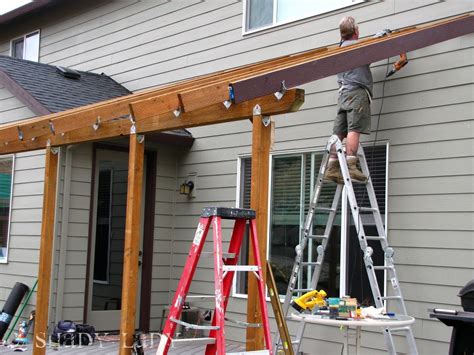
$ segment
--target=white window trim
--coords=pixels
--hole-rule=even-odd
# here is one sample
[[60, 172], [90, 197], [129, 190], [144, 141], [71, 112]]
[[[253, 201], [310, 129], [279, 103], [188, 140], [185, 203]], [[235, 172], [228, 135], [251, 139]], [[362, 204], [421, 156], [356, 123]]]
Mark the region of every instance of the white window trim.
[[38, 35], [38, 61], [39, 63], [40, 51], [40, 46], [41, 34], [40, 29], [37, 29], [37, 30], [30, 32], [12, 39], [10, 42], [10, 56], [14, 57], [13, 56], [13, 46], [14, 42], [20, 39], [23, 39], [24, 43], [23, 56], [21, 59], [25, 59], [24, 56], [24, 55], [26, 52], [25, 48], [26, 44], [26, 38], [29, 36], [37, 33]]
[[277, 0], [273, 0], [274, 5], [273, 18], [273, 23], [262, 27], [250, 30], [248, 28], [247, 5], [249, 0], [244, 0], [243, 3], [242, 36], [248, 35], [262, 31], [272, 28], [282, 26], [291, 23], [306, 19], [313, 17], [319, 16], [333, 12], [356, 5], [366, 2], [368, 0], [352, 0], [352, 4], [334, 8], [334, 9], [327, 11], [310, 14], [289, 20], [283, 21], [277, 23]]
[[11, 224], [12, 214], [13, 192], [14, 183], [15, 171], [15, 167], [16, 157], [13, 153], [12, 155], [8, 155], [2, 156], [2, 158], [6, 158], [11, 157], [12, 159], [12, 169], [11, 188], [10, 201], [9, 216], [6, 241], [6, 255], [4, 258], [0, 259], [0, 264], [7, 264], [8, 262], [9, 253], [10, 247], [10, 238]]
[[[273, 164], [273, 157], [277, 156], [280, 157], [298, 154], [311, 154], [324, 152], [324, 147], [319, 147], [310, 150], [304, 149], [291, 150], [284, 152], [276, 152], [270, 153], [269, 174], [270, 179], [268, 189], [268, 204], [270, 207], [271, 201], [271, 187], [273, 183], [273, 176], [272, 172]], [[389, 160], [389, 148], [390, 146], [388, 141], [375, 142], [377, 146], [386, 146], [386, 151], [385, 202], [385, 214], [384, 219], [385, 233], [388, 240], [388, 192]], [[241, 186], [241, 177], [242, 159], [252, 157], [248, 154], [238, 155], [237, 161], [236, 194], [236, 206], [240, 206]], [[348, 237], [346, 228], [341, 231], [341, 239], [340, 270], [346, 263], [348, 258], [345, 246], [343, 249], [343, 243], [346, 243]], [[270, 247], [269, 249], [270, 238], [269, 237], [271, 224], [271, 211], [269, 207], [267, 214], [267, 243], [266, 256], [268, 261]], [[232, 296], [233, 298], [248, 299], [248, 294], [237, 293], [237, 277], [233, 277]], [[339, 287], [341, 296], [346, 292], [346, 273], [341, 273]], [[341, 201], [341, 208], [345, 209], [345, 216], [343, 211], [341, 218], [349, 222], [350, 220], [348, 208], [348, 202]], [[388, 276], [385, 269], [383, 283], [384, 287], [383, 294], [387, 293], [387, 282]], [[361, 143], [363, 147], [375, 146], [373, 142]], [[312, 195], [314, 186], [311, 183], [310, 194]], [[280, 296], [280, 301], [284, 303], [284, 297]], [[269, 301], [269, 296], [265, 297]]]

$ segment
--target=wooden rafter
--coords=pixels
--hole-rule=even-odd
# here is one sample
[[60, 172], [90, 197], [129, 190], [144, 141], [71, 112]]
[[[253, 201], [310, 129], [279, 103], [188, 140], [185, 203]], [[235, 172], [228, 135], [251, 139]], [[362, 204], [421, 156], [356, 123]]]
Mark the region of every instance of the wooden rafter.
[[[287, 92], [285, 96], [279, 101], [272, 95], [244, 102], [238, 105], [232, 105], [228, 110], [221, 103], [190, 112], [182, 113], [178, 119], [171, 111], [164, 114], [153, 114], [154, 102], [147, 103], [139, 102], [131, 104], [137, 133], [161, 132], [170, 130], [187, 128], [204, 125], [222, 123], [251, 118], [253, 108], [257, 103], [261, 105], [263, 114], [274, 115], [297, 111], [304, 101], [304, 91], [300, 89], [294, 89]], [[113, 120], [102, 123], [97, 130], [89, 126], [67, 132], [62, 135], [45, 135], [33, 140], [11, 142], [6, 145], [0, 146], [0, 154], [5, 154], [45, 148], [49, 140], [51, 145], [56, 146], [73, 144], [107, 139], [129, 135], [132, 124], [131, 120], [127, 118]]]

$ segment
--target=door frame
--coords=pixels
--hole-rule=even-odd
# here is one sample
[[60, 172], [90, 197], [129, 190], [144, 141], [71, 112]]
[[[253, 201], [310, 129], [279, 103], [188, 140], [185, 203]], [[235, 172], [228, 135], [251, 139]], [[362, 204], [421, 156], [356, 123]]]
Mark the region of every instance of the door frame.
[[[151, 298], [151, 293], [153, 258], [154, 230], [155, 200], [156, 196], [156, 171], [157, 155], [156, 151], [152, 151], [146, 150], [146, 168], [145, 189], [143, 231], [142, 256], [141, 287], [139, 295], [140, 299], [140, 309], [136, 311], [139, 315], [139, 329], [145, 332], [150, 332]], [[83, 322], [87, 324], [89, 301], [89, 284], [91, 280], [91, 252], [94, 223], [93, 224], [94, 199], [97, 152], [99, 149], [125, 152], [129, 152], [128, 147], [112, 145], [101, 143], [93, 143], [92, 148], [91, 195], [90, 202], [88, 239], [87, 256], [84, 305], [83, 312]]]

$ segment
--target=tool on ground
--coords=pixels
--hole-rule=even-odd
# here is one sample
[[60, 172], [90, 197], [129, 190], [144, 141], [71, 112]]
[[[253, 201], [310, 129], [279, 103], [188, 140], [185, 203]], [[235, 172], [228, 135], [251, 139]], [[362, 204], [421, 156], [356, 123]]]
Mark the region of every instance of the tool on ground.
[[22, 345], [26, 345], [29, 341], [28, 340], [28, 334], [29, 332], [32, 328], [34, 324], [35, 318], [35, 311], [33, 310], [30, 314], [28, 320], [24, 321], [21, 322], [19, 328], [17, 335], [13, 341], [11, 342], [14, 344]]
[[[187, 259], [182, 276], [179, 282], [158, 347], [157, 355], [166, 355], [172, 342], [177, 343], [182, 342], [207, 344], [205, 354], [225, 354], [225, 336], [224, 327], [225, 320], [233, 322], [238, 326], [249, 327], [263, 327], [266, 348], [265, 353], [271, 354], [271, 339], [265, 295], [265, 287], [261, 264], [256, 224], [256, 214], [254, 210], [233, 208], [215, 207], [203, 208], [201, 215]], [[262, 317], [262, 324], [251, 323], [225, 318], [225, 313], [228, 303], [233, 279], [235, 272], [251, 272], [256, 276], [260, 309]], [[211, 295], [188, 296], [189, 289], [199, 260], [201, 256], [204, 244], [211, 225], [213, 226], [213, 252], [209, 254], [214, 258], [215, 293]], [[183, 304], [190, 296], [199, 299], [211, 298], [215, 299], [215, 308], [211, 326], [192, 324], [180, 320]], [[256, 265], [237, 265], [241, 247], [247, 224], [249, 225], [250, 236], [249, 236]], [[209, 336], [202, 338], [173, 339], [177, 324], [193, 329], [209, 330]], [[228, 253], [222, 253], [222, 219], [229, 219], [235, 221], [229, 246]]]
[[[287, 290], [283, 307], [284, 316], [287, 316], [292, 298], [317, 288], [318, 283], [324, 259], [325, 250], [331, 234], [343, 188], [345, 188], [359, 243], [363, 255], [363, 259], [375, 304], [377, 308], [386, 306], [387, 311], [392, 304], [383, 305], [387, 300], [396, 302], [399, 314], [408, 315], [398, 280], [393, 260], [394, 250], [389, 245], [364, 152], [360, 145], [357, 153], [363, 174], [369, 178], [365, 183], [360, 183], [369, 197], [370, 207], [360, 207], [357, 201], [343, 148], [342, 142], [334, 135], [328, 140], [311, 198], [303, 229], [301, 242], [296, 246], [296, 255]], [[323, 207], [319, 200], [323, 186], [326, 182], [324, 176], [328, 163], [330, 150], [333, 145], [335, 146], [342, 173], [344, 185], [338, 183], [330, 207]], [[408, 343], [409, 353], [414, 355], [418, 354], [414, 336], [410, 326], [394, 328], [385, 328], [383, 332], [389, 353], [397, 354], [393, 337], [393, 333], [400, 333], [404, 335]], [[383, 252], [385, 261], [383, 265], [375, 265], [372, 258], [373, 250], [368, 244], [369, 240], [378, 241]], [[316, 213], [327, 213], [326, 225], [323, 234], [315, 234], [313, 227], [313, 223]], [[384, 271], [390, 281], [387, 285], [387, 295], [382, 295], [380, 290], [375, 271]], [[296, 337], [293, 342], [295, 353], [299, 351], [306, 323], [302, 321], [299, 326]], [[377, 235], [366, 235], [364, 224], [371, 214], [377, 230]], [[317, 261], [312, 261], [312, 253], [304, 253], [309, 244], [317, 253]], [[311, 280], [307, 288], [299, 288], [302, 283], [303, 275], [305, 280]], [[277, 334], [275, 343], [278, 350], [280, 343]], [[303, 260], [306, 255], [308, 261]], [[315, 241], [319, 244], [316, 248]]]
[[267, 261], [267, 275], [266, 282], [273, 310], [276, 320], [279, 333], [282, 343], [282, 352], [286, 355], [294, 355], [293, 347], [291, 343], [291, 339], [285, 317], [284, 317], [279, 296], [279, 294], [273, 274], [272, 268], [270, 263], [271, 262]]
[[391, 76], [408, 64], [408, 59], [406, 53], [402, 53], [404, 54], [400, 54], [400, 57], [398, 61], [394, 63], [392, 69], [387, 73], [386, 78], [390, 77]]
[[322, 307], [326, 306], [326, 302], [325, 297], [326, 299], [327, 294], [324, 290], [318, 291], [316, 290], [312, 290], [295, 299], [291, 302], [291, 306], [295, 309], [300, 313], [304, 312], [308, 310], [312, 311], [315, 306]]

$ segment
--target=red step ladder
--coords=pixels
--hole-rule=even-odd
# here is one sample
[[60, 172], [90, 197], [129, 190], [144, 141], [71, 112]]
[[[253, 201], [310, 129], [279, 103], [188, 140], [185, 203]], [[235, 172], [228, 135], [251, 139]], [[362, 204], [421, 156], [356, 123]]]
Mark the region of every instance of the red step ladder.
[[[268, 314], [265, 296], [265, 286], [262, 272], [255, 218], [255, 211], [248, 209], [210, 207], [203, 209], [180, 281], [173, 300], [157, 351], [157, 355], [167, 354], [172, 342], [183, 342], [190, 343], [199, 342], [207, 344], [205, 354], [225, 354], [225, 333], [224, 329], [225, 315], [234, 274], [239, 271], [252, 272], [257, 278], [259, 300], [263, 323], [265, 342], [267, 349], [266, 353], [271, 355], [271, 338], [268, 320]], [[215, 307], [211, 326], [203, 326], [187, 323], [180, 320], [182, 309], [185, 301], [211, 224], [213, 228], [213, 246], [215, 289]], [[251, 244], [256, 265], [237, 265], [247, 220], [249, 223]], [[172, 338], [178, 324], [188, 328], [209, 330], [209, 336], [205, 338], [177, 339]], [[222, 229], [221, 225], [222, 219], [230, 219], [235, 221], [229, 247], [227, 254], [222, 252]], [[248, 323], [238, 322], [247, 326], [262, 326]]]

